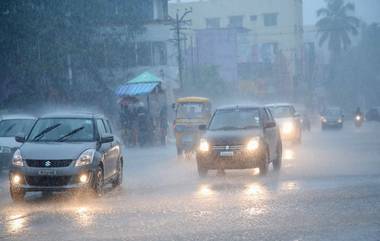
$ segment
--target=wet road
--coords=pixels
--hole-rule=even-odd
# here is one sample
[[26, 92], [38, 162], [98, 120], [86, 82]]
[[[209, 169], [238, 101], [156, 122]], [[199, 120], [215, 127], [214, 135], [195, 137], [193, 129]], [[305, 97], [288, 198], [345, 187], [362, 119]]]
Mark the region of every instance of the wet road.
[[352, 127], [348, 122], [346, 127], [341, 131], [314, 131], [310, 134], [305, 134], [303, 144], [299, 146], [287, 146], [284, 151], [284, 166], [279, 174], [271, 172], [267, 177], [259, 177], [256, 170], [236, 171], [229, 171], [225, 177], [216, 177], [215, 173], [210, 173], [207, 179], [199, 179], [196, 172], [195, 162], [176, 161], [174, 145], [163, 149], [127, 150], [126, 177], [122, 188], [108, 191], [104, 197], [95, 200], [81, 196], [73, 196], [66, 194], [56, 194], [50, 197], [42, 197], [38, 195], [29, 195], [26, 202], [22, 204], [13, 204], [9, 197], [6, 177], [0, 177], [0, 240], [252, 240], [380, 240], [380, 124], [371, 123], [358, 130]]

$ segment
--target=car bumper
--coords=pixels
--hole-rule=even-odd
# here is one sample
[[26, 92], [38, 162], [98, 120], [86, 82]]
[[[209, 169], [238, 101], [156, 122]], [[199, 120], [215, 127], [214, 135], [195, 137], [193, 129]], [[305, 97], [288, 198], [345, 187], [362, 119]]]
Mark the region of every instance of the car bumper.
[[241, 150], [234, 150], [232, 156], [223, 156], [221, 151], [212, 150], [211, 152], [205, 153], [197, 152], [196, 158], [199, 166], [200, 164], [203, 168], [212, 169], [218, 169], [222, 167], [224, 169], [245, 169], [254, 168], [258, 167], [262, 159], [262, 155], [260, 150], [254, 152], [250, 152]]
[[[11, 168], [9, 175], [9, 179], [12, 186], [22, 189], [27, 192], [38, 191], [64, 191], [78, 189], [85, 189], [89, 187], [93, 184], [95, 169], [90, 167], [78, 168], [30, 168], [20, 167], [22, 168]], [[80, 176], [85, 174], [87, 178], [86, 182], [80, 182]], [[20, 181], [17, 183], [15, 183], [13, 178], [16, 174], [20, 177]]]
[[333, 121], [329, 121], [325, 122], [322, 122], [322, 126], [327, 127], [341, 127], [343, 126], [343, 122]]

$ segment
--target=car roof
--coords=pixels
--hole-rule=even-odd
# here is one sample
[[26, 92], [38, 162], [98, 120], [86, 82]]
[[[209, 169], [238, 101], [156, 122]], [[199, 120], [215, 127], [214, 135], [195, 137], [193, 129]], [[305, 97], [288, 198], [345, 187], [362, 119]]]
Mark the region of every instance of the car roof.
[[335, 106], [330, 106], [325, 108], [327, 109], [325, 110], [343, 110], [339, 107]]
[[105, 118], [105, 116], [101, 114], [97, 113], [88, 112], [59, 112], [57, 113], [50, 113], [42, 115], [38, 118]]
[[225, 105], [227, 106], [222, 106], [217, 108], [216, 110], [226, 110], [243, 109], [254, 109], [263, 108], [262, 106], [256, 105]]
[[36, 117], [32, 115], [22, 114], [5, 114], [7, 115], [2, 115], [0, 116], [0, 120], [5, 120], [22, 119], [31, 120], [36, 119]]
[[293, 106], [294, 108], [294, 105], [290, 103], [284, 103], [286, 102], [282, 103], [273, 103], [265, 105], [267, 107], [274, 107], [289, 106]]

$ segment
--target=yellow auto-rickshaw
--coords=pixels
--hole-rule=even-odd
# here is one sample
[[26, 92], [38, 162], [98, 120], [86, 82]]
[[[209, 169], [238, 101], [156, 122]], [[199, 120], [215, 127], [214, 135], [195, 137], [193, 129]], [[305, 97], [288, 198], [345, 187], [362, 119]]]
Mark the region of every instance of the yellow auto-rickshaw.
[[179, 155], [191, 153], [194, 149], [199, 141], [200, 134], [199, 126], [208, 124], [208, 122], [211, 116], [211, 104], [209, 98], [197, 97], [186, 97], [182, 98], [178, 98], [174, 107], [176, 116], [174, 123], [174, 130], [176, 139], [177, 153]]

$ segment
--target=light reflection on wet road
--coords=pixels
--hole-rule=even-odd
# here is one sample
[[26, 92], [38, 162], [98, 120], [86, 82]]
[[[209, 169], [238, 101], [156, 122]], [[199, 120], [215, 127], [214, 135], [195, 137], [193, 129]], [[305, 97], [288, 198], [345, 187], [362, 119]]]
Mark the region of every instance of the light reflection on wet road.
[[14, 204], [9, 200], [7, 181], [5, 177], [0, 178], [0, 240], [183, 240], [380, 240], [380, 164], [379, 153], [380, 141], [377, 137], [380, 133], [380, 125], [370, 123], [359, 130], [347, 126], [343, 131], [322, 132], [318, 130], [305, 134], [303, 144], [299, 146], [285, 145], [284, 150], [284, 164], [280, 173], [269, 172], [267, 177], [258, 176], [258, 170], [228, 171], [226, 177], [217, 177], [213, 171], [206, 179], [198, 179], [194, 162], [176, 160], [174, 147], [127, 151], [126, 179], [122, 189], [109, 190], [104, 197], [98, 199], [65, 193], [44, 197], [37, 194], [29, 195], [26, 203]]

